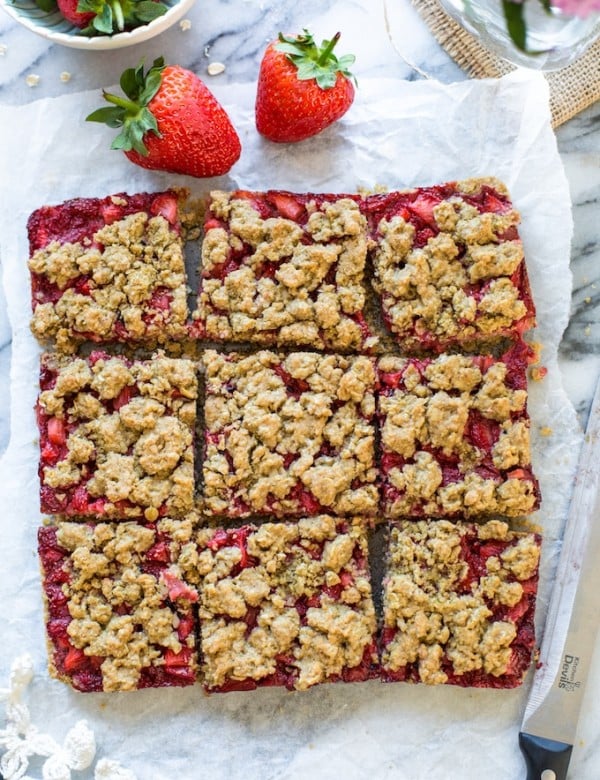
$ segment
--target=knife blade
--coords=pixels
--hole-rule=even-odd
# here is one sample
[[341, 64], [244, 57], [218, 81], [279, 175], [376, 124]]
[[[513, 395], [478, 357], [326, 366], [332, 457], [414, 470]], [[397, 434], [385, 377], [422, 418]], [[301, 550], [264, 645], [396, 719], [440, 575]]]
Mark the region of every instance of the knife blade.
[[527, 780], [546, 780], [565, 780], [575, 739], [576, 729], [598, 629], [600, 580], [600, 380], [596, 387], [581, 453], [547, 617], [541, 646], [539, 663], [535, 673], [519, 736], [519, 744], [527, 765]]

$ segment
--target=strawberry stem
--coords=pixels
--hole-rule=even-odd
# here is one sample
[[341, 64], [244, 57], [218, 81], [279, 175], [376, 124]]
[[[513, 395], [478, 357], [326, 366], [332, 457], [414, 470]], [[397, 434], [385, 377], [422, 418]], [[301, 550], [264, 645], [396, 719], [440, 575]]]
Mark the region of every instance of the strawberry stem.
[[126, 110], [127, 112], [138, 113], [140, 109], [139, 105], [132, 101], [110, 93], [103, 91], [103, 96], [106, 101]]
[[125, 22], [123, 13], [123, 9], [119, 0], [113, 0], [110, 3], [113, 13], [115, 23], [119, 31], [123, 31], [125, 26]]
[[322, 66], [326, 65], [330, 55], [340, 38], [341, 33], [338, 31], [332, 38], [326, 48], [322, 52], [317, 61], [317, 65]]

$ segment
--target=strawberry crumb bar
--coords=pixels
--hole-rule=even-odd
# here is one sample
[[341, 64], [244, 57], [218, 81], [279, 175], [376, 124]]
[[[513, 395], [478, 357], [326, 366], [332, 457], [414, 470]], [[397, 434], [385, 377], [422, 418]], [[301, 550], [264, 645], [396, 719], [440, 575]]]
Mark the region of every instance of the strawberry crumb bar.
[[201, 674], [207, 691], [251, 690], [259, 686], [280, 686], [302, 690], [318, 683], [338, 681], [352, 682], [364, 680], [377, 675], [376, 624], [369, 577], [366, 525], [364, 520], [319, 516], [292, 523], [267, 523], [258, 527], [251, 525], [233, 529], [205, 529], [198, 532], [198, 556], [182, 563], [187, 578], [198, 580], [201, 654]]
[[373, 347], [378, 340], [371, 335], [362, 313], [365, 303], [363, 280], [367, 248], [367, 222], [361, 212], [358, 196], [301, 194], [273, 191], [263, 193], [240, 191], [229, 193], [218, 191], [213, 193], [205, 224], [200, 293], [192, 333], [212, 340], [311, 347], [345, 351]]
[[392, 517], [433, 515], [450, 517], [500, 513], [511, 516], [528, 514], [539, 506], [539, 488], [531, 469], [529, 420], [526, 407], [526, 347], [520, 342], [499, 359], [488, 356], [442, 355], [434, 359], [384, 357], [379, 360], [380, 391], [378, 401], [381, 436], [384, 515]]
[[451, 347], [469, 347], [480, 344], [493, 344], [506, 337], [514, 340], [535, 324], [535, 313], [524, 260], [522, 244], [517, 231], [519, 216], [511, 204], [507, 190], [500, 181], [491, 179], [475, 179], [401, 192], [370, 196], [364, 203], [375, 245], [373, 252], [375, 276], [374, 285], [381, 298], [385, 320], [404, 349], [442, 352]]
[[85, 524], [60, 519], [53, 525], [39, 528], [38, 545], [43, 577], [43, 589], [46, 611], [50, 674], [83, 692], [102, 691], [124, 691], [150, 687], [193, 685], [196, 675], [195, 618], [193, 610], [198, 598], [197, 591], [183, 581], [177, 563], [178, 552], [191, 540], [191, 522], [164, 518], [154, 524], [132, 522]]
[[349, 357], [300, 352], [284, 355], [263, 351], [248, 355], [219, 353], [209, 349], [203, 356], [206, 376], [204, 478], [204, 508], [207, 513], [235, 518], [260, 513], [278, 516], [319, 514], [326, 512], [344, 515], [376, 513], [378, 501], [374, 455], [374, 425], [376, 373], [373, 360], [364, 356]]
[[159, 353], [148, 361], [133, 361], [96, 350], [87, 359], [44, 354], [41, 361], [40, 393], [36, 409], [40, 436], [41, 510], [46, 513], [104, 517], [145, 517], [152, 521], [165, 514], [183, 516], [192, 508], [194, 491], [193, 445], [197, 390], [196, 365], [190, 360], [168, 358]]
[[59, 205], [40, 208], [31, 215], [28, 222], [33, 317], [32, 332], [43, 343], [54, 341], [59, 349], [70, 352], [81, 342], [162, 342], [184, 338], [186, 334], [187, 309], [183, 249], [178, 218], [178, 197], [173, 191], [128, 195], [123, 193], [103, 198], [78, 198]]
[[540, 538], [537, 534], [511, 531], [506, 523], [495, 520], [482, 525], [459, 522], [421, 520], [394, 524], [390, 530], [388, 566], [384, 582], [384, 618], [382, 634], [382, 664], [384, 680], [495, 688], [513, 688], [520, 684], [532, 660], [534, 649], [534, 611], [538, 580]]

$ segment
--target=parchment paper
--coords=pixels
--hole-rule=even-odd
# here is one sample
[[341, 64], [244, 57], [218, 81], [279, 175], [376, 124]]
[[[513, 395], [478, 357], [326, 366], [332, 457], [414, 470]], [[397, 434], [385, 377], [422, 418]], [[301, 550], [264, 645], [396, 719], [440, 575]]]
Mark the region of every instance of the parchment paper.
[[[82, 121], [101, 101], [97, 91], [44, 100], [22, 107], [0, 107], [3, 167], [0, 235], [4, 280], [13, 335], [11, 442], [0, 468], [1, 543], [0, 586], [0, 681], [6, 679], [14, 655], [27, 651], [35, 657], [36, 675], [30, 700], [34, 720], [59, 739], [76, 719], [85, 718], [96, 732], [100, 755], [117, 759], [142, 778], [274, 778], [367, 778], [405, 780], [490, 777], [511, 780], [524, 774], [516, 737], [528, 687], [508, 692], [376, 683], [321, 686], [300, 694], [271, 689], [206, 697], [200, 688], [84, 695], [48, 678], [35, 535], [41, 519], [38, 506], [37, 445], [34, 417], [39, 351], [28, 330], [30, 313], [25, 222], [33, 208], [67, 198], [185, 185], [198, 195], [215, 186], [343, 192], [378, 185], [396, 188], [493, 173], [505, 181], [522, 216], [521, 228], [538, 314], [537, 340], [542, 342], [547, 378], [531, 385], [530, 406], [534, 444], [534, 463], [545, 500], [537, 518], [545, 534], [538, 622], [542, 625], [581, 438], [576, 417], [563, 391], [557, 367], [557, 347], [568, 317], [571, 286], [569, 255], [572, 227], [567, 183], [550, 126], [546, 81], [538, 74], [518, 72], [499, 81], [462, 82], [451, 86], [384, 80], [361, 83], [355, 104], [343, 120], [314, 139], [295, 145], [275, 145], [260, 139], [253, 126], [254, 85], [213, 87], [240, 132], [244, 152], [228, 178], [201, 181], [143, 171], [109, 149], [111, 130]], [[544, 425], [553, 429], [550, 436], [538, 435]]]

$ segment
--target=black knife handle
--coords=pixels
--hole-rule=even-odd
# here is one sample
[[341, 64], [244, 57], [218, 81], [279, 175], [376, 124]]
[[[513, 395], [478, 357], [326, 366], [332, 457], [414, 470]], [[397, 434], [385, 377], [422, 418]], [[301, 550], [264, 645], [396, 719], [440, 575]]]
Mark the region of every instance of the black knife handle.
[[568, 767], [573, 746], [568, 744], [521, 732], [519, 736], [519, 744], [527, 766], [527, 780], [542, 780], [542, 774], [545, 770], [549, 770], [543, 780], [566, 780]]

